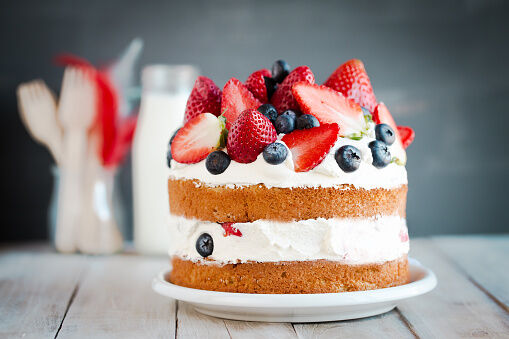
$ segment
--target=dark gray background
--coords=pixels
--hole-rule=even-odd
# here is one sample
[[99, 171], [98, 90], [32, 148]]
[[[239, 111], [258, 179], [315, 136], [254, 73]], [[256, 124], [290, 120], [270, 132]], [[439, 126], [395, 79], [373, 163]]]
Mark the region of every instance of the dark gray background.
[[[417, 138], [408, 151], [408, 167], [410, 186], [407, 212], [411, 235], [447, 233], [478, 233], [507, 232], [509, 228], [505, 219], [508, 208], [509, 160], [506, 129], [509, 123], [509, 43], [509, 1], [360, 1], [352, 2], [316, 1], [90, 1], [46, 1], [2, 1], [0, 8], [0, 106], [3, 118], [0, 135], [2, 196], [0, 240], [19, 240], [45, 237], [47, 208], [52, 186], [50, 170], [52, 161], [46, 150], [32, 141], [19, 121], [15, 98], [15, 88], [20, 82], [42, 77], [55, 89], [59, 88], [62, 70], [52, 65], [51, 59], [57, 52], [68, 51], [85, 57], [96, 63], [112, 59], [134, 36], [142, 37], [146, 43], [142, 63], [195, 63], [220, 86], [232, 75], [244, 80], [252, 70], [270, 66], [275, 59], [284, 58], [293, 66], [308, 64], [321, 83], [342, 62], [355, 57], [365, 62], [378, 99], [386, 103], [400, 125], [410, 125], [416, 130]], [[127, 212], [131, 209], [128, 167], [120, 174]]]

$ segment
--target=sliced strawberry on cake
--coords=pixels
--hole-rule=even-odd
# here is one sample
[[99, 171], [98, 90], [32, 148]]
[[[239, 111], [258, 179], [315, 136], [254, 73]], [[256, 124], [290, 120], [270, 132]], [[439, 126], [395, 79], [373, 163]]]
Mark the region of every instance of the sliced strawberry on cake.
[[338, 67], [330, 76], [324, 84], [324, 85], [333, 89], [341, 93], [346, 97], [354, 101], [361, 106], [367, 108], [371, 113], [376, 108], [377, 103], [370, 80], [367, 74], [363, 62], [357, 59], [352, 59]]
[[295, 110], [299, 108], [298, 104], [294, 97], [292, 90], [293, 85], [300, 82], [311, 84], [315, 84], [315, 78], [308, 66], [300, 66], [291, 71], [290, 73], [278, 87], [272, 97], [271, 100], [272, 105], [275, 107], [280, 114], [287, 110]]
[[335, 123], [331, 123], [308, 129], [297, 130], [283, 136], [282, 140], [287, 146], [291, 152], [294, 165], [294, 170], [297, 172], [306, 172], [314, 168], [321, 163], [338, 139], [340, 127]]
[[[395, 122], [391, 114], [385, 104], [382, 102], [376, 106], [373, 115], [373, 121], [377, 124], [383, 123], [389, 125], [394, 131], [396, 135], [396, 140], [391, 146], [391, 153], [400, 158], [401, 161], [404, 165], [406, 162], [406, 156], [405, 147], [401, 136], [400, 131]], [[407, 142], [407, 147], [413, 139], [414, 135], [412, 129], [408, 127], [412, 131], [407, 135], [405, 135]], [[408, 138], [412, 138], [411, 140]]]
[[243, 112], [231, 126], [228, 134], [227, 143], [227, 148], [228, 154], [232, 160], [241, 163], [250, 163], [255, 161], [258, 156], [266, 146], [274, 142], [277, 138], [277, 134], [275, 128], [269, 119], [255, 109], [248, 109]]
[[330, 123], [336, 123], [340, 125], [340, 136], [348, 136], [359, 133], [366, 128], [366, 123], [361, 107], [353, 101], [346, 98], [340, 93], [326, 86], [322, 86], [301, 82], [293, 85], [293, 93], [303, 113], [315, 116], [321, 124]]
[[171, 144], [171, 154], [173, 159], [180, 163], [196, 163], [206, 158], [210, 153], [224, 145], [222, 145], [224, 126], [223, 118], [219, 118], [211, 113], [203, 113], [189, 120], [176, 134]]
[[401, 138], [402, 143], [404, 148], [406, 149], [413, 141], [415, 137], [415, 133], [413, 129], [411, 127], [405, 126], [397, 126], [397, 130]]
[[265, 103], [269, 102], [266, 82], [265, 78], [271, 78], [271, 72], [267, 69], [262, 69], [257, 71], [256, 71], [249, 76], [246, 81], [246, 86], [249, 90], [260, 102]]
[[187, 102], [184, 117], [184, 123], [185, 123], [202, 113], [211, 113], [218, 117], [221, 112], [221, 90], [212, 80], [204, 76], [199, 76], [196, 81]]
[[256, 109], [262, 104], [249, 90], [245, 85], [235, 78], [231, 78], [225, 85], [223, 89], [221, 105], [221, 114], [227, 119], [226, 124], [228, 130], [242, 112], [248, 109]]

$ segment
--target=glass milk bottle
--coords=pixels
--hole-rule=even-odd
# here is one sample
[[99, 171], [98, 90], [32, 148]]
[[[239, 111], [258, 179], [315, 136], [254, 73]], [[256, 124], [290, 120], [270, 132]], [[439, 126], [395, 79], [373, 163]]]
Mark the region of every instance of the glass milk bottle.
[[166, 156], [169, 139], [176, 129], [182, 126], [186, 102], [198, 73], [197, 69], [188, 65], [149, 65], [142, 70], [142, 84], [143, 88], [140, 111], [133, 147], [132, 167], [133, 171], [134, 239], [135, 247], [139, 253], [148, 254], [163, 254], [168, 252], [169, 241], [167, 228], [170, 222], [167, 183], [169, 172], [166, 161]]

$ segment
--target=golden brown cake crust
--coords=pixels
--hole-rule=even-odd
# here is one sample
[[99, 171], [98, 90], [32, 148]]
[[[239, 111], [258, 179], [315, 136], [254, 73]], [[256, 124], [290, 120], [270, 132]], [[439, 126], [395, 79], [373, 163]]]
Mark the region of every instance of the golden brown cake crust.
[[328, 260], [250, 263], [220, 265], [205, 265], [176, 257], [172, 257], [172, 270], [168, 279], [174, 284], [197, 289], [241, 293], [288, 294], [319, 293], [331, 293], [377, 289], [401, 285], [407, 283], [409, 279], [408, 261], [406, 254], [399, 259], [381, 264], [347, 265]]
[[378, 188], [369, 190], [356, 188], [350, 185], [343, 185], [338, 187], [300, 188], [280, 188], [276, 187], [268, 188], [262, 184], [233, 188], [225, 186], [209, 187], [196, 180], [182, 180], [169, 178], [168, 183], [170, 210], [173, 215], [213, 222], [252, 222], [259, 219], [267, 219], [281, 221], [287, 221], [326, 218], [372, 217], [378, 215], [398, 215], [405, 217], [407, 185], [392, 189], [386, 189]]

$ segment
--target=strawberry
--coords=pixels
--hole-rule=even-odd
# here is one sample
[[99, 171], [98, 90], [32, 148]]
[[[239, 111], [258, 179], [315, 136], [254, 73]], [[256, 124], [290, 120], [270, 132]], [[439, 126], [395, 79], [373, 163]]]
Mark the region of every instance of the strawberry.
[[397, 130], [401, 138], [401, 141], [405, 149], [412, 143], [415, 137], [415, 133], [413, 129], [411, 127], [403, 126], [397, 126]]
[[277, 134], [275, 128], [269, 119], [255, 109], [248, 109], [243, 112], [231, 126], [228, 134], [227, 143], [227, 150], [231, 159], [241, 163], [250, 163], [254, 161], [266, 146], [274, 142], [277, 138]]
[[248, 109], [257, 109], [262, 103], [248, 90], [249, 89], [236, 78], [231, 78], [225, 85], [223, 89], [221, 105], [221, 111], [224, 117], [227, 119], [226, 124], [227, 129], [229, 130], [231, 126], [242, 112]]
[[339, 135], [339, 126], [335, 123], [331, 123], [308, 129], [297, 130], [283, 136], [282, 140], [291, 151], [294, 165], [294, 170], [297, 172], [305, 172], [314, 168], [321, 163], [337, 140]]
[[265, 81], [265, 77], [271, 78], [271, 72], [267, 69], [262, 69], [257, 71], [256, 71], [249, 76], [246, 81], [246, 87], [252, 92], [255, 97], [263, 103], [268, 103], [268, 96], [267, 87]]
[[372, 116], [373, 116], [373, 121], [377, 124], [384, 123], [390, 126], [394, 131], [396, 136], [396, 140], [391, 146], [391, 153], [398, 153], [402, 163], [406, 163], [406, 154], [404, 150], [405, 148], [403, 144], [401, 136], [396, 124], [391, 114], [384, 103], [382, 102], [376, 106]]
[[294, 110], [299, 108], [297, 103], [292, 92], [293, 85], [299, 82], [305, 82], [311, 84], [315, 84], [315, 79], [313, 74], [308, 66], [299, 66], [292, 71], [277, 88], [271, 99], [272, 105], [281, 113], [287, 110]]
[[366, 124], [361, 107], [353, 101], [346, 98], [340, 93], [324, 85], [320, 86], [315, 84], [302, 83], [298, 83], [293, 86], [293, 93], [303, 113], [315, 116], [321, 124], [328, 123], [338, 123], [341, 129], [340, 136], [347, 136], [353, 134], [358, 133], [365, 128]]
[[324, 84], [325, 85], [341, 93], [348, 98], [351, 99], [361, 106], [366, 108], [372, 112], [377, 104], [376, 98], [373, 91], [370, 81], [362, 61], [356, 59], [352, 59], [338, 67], [330, 76]]
[[206, 158], [212, 152], [222, 146], [221, 143], [224, 126], [224, 118], [218, 118], [211, 113], [203, 113], [189, 120], [176, 134], [171, 145], [171, 154], [173, 159], [180, 163], [196, 163]]
[[229, 222], [225, 223], [220, 223], [224, 230], [225, 231], [224, 236], [234, 235], [240, 237], [242, 237], [242, 234], [240, 230], [234, 226], [233, 227], [234, 223], [232, 222]]
[[196, 80], [193, 88], [187, 102], [184, 117], [184, 124], [199, 114], [208, 112], [214, 114], [215, 116], [219, 116], [221, 112], [220, 110], [221, 106], [221, 91], [212, 80], [204, 76], [199, 76]]

